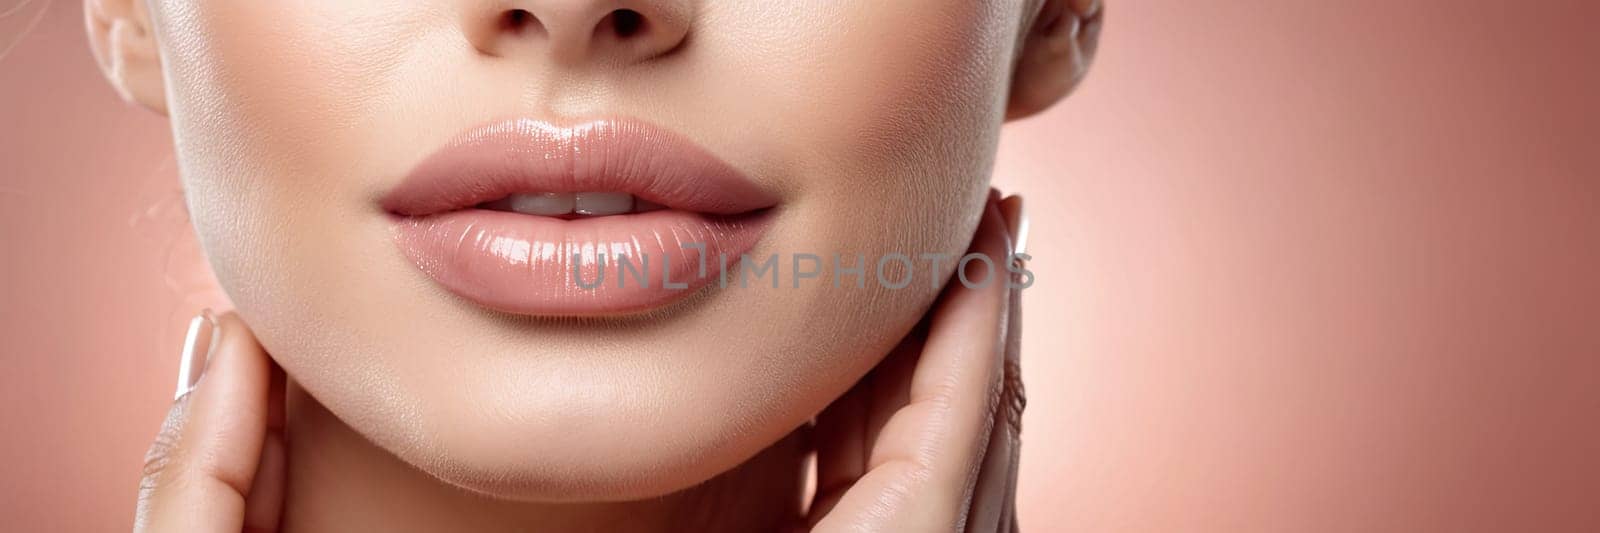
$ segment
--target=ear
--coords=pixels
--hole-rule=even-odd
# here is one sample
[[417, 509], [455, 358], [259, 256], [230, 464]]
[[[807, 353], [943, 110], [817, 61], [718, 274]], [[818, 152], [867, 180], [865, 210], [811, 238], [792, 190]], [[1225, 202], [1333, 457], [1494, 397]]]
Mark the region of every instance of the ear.
[[165, 115], [167, 110], [160, 55], [144, 0], [85, 0], [84, 5], [89, 41], [95, 57], [107, 79], [124, 99]]
[[1007, 108], [1007, 119], [1018, 119], [1041, 112], [1072, 92], [1086, 73], [1096, 51], [1103, 15], [1101, 0], [1043, 0], [1033, 15], [1023, 38], [1013, 76]]

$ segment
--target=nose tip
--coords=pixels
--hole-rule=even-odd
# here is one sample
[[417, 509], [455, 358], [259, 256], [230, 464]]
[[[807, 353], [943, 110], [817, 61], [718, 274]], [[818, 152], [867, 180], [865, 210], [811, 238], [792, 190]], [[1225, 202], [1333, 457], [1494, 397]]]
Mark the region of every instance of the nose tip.
[[684, 41], [690, 29], [689, 10], [682, 0], [517, 0], [485, 3], [492, 6], [473, 16], [469, 38], [478, 49], [488, 54], [501, 56], [542, 51], [561, 64], [578, 64], [596, 62], [631, 64], [649, 60], [672, 51]]

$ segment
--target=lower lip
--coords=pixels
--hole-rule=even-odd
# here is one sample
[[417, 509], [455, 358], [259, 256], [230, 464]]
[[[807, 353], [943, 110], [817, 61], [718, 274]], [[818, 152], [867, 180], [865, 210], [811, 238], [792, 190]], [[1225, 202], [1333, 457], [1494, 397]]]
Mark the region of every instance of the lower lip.
[[401, 217], [396, 225], [396, 240], [405, 255], [430, 277], [455, 294], [488, 308], [514, 314], [564, 316], [627, 314], [664, 306], [721, 279], [724, 264], [733, 264], [758, 243], [768, 224], [765, 211], [735, 216], [717, 216], [671, 210], [569, 220], [482, 209], [469, 209], [419, 217]]

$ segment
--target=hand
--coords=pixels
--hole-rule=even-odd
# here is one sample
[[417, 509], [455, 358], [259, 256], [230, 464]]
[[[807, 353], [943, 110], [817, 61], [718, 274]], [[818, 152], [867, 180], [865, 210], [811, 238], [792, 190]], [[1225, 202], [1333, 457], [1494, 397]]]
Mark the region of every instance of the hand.
[[[1020, 198], [1014, 196], [1002, 202], [994, 191], [970, 250], [992, 257], [998, 279], [982, 288], [968, 288], [953, 279], [926, 321], [856, 386], [819, 415], [813, 434], [817, 449], [817, 492], [807, 520], [813, 531], [931, 532], [935, 531], [1016, 532], [1015, 493], [1019, 453], [1020, 416], [1025, 403], [1019, 371], [1020, 289], [1008, 287], [1006, 265], [1026, 231]], [[968, 276], [976, 285], [983, 278], [981, 261], [968, 264], [979, 271]]]
[[167, 532], [221, 533], [277, 531], [283, 502], [285, 466], [284, 428], [284, 374], [264, 352], [246, 325], [234, 314], [213, 317], [208, 311], [191, 323], [180, 370], [178, 396], [148, 454], [139, 493], [135, 531], [148, 533]]

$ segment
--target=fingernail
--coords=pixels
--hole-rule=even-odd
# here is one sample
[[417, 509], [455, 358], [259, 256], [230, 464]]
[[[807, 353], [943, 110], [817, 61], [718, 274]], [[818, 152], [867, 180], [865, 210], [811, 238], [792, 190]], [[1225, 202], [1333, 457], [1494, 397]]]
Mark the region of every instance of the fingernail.
[[1001, 211], [1004, 216], [1008, 231], [1013, 239], [1013, 254], [1025, 254], [1029, 228], [1028, 218], [1024, 208], [1024, 199], [1019, 195], [1013, 195], [1002, 202]]
[[1101, 7], [1101, 2], [1098, 0], [1072, 0], [1072, 9], [1078, 13], [1081, 17], [1088, 18], [1098, 13]]
[[180, 364], [175, 400], [180, 399], [195, 388], [204, 372], [209, 354], [213, 349], [217, 324], [214, 315], [207, 308], [191, 320], [185, 339]]

